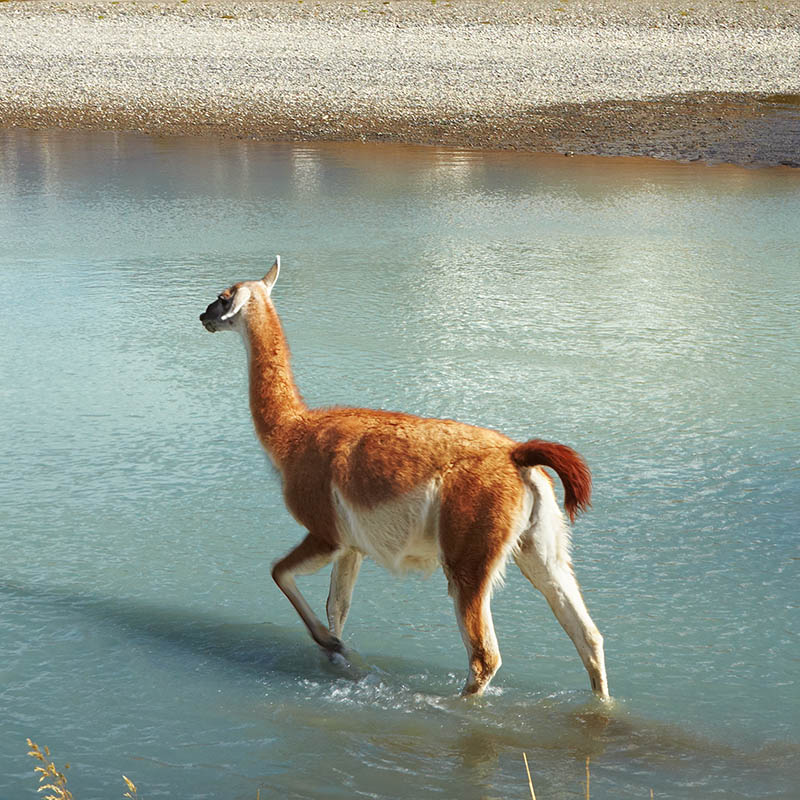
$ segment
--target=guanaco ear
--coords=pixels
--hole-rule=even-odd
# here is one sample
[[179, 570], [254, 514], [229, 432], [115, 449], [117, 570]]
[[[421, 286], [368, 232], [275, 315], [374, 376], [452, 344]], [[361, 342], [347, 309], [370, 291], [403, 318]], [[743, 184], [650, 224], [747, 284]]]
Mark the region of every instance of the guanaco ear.
[[250, 290], [244, 286], [240, 286], [236, 291], [232, 299], [232, 303], [229, 311], [220, 317], [220, 321], [226, 321], [235, 317], [249, 300], [251, 296]]
[[275, 260], [269, 271], [262, 280], [266, 287], [268, 294], [271, 294], [272, 289], [278, 278], [280, 270], [280, 256], [276, 254]]

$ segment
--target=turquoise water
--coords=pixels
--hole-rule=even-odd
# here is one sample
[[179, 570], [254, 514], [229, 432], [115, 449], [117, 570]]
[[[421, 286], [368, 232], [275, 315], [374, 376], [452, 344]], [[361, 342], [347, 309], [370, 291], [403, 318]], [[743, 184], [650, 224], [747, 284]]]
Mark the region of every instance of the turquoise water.
[[[800, 781], [798, 598], [800, 172], [369, 146], [320, 146], [153, 139], [131, 135], [0, 131], [0, 342], [2, 438], [0, 461], [0, 800], [34, 796], [35, 780], [25, 738], [49, 745], [77, 799], [122, 796], [124, 772], [147, 798], [519, 798], [529, 796], [522, 755], [526, 752], [539, 799], [584, 798], [588, 758], [591, 798], [797, 798]], [[261, 276], [278, 252], [284, 268], [274, 296], [292, 347], [297, 381], [310, 404], [352, 403], [448, 417], [571, 444], [586, 456], [595, 476], [594, 507], [574, 527], [574, 560], [590, 611], [604, 634], [612, 704], [593, 699], [580, 660], [544, 602], [513, 567], [492, 605], [504, 663], [487, 696], [474, 702], [457, 698], [467, 664], [442, 575], [398, 579], [367, 563], [357, 585], [345, 639], [357, 654], [350, 670], [327, 663], [269, 577], [270, 563], [299, 541], [302, 533], [283, 508], [277, 479], [256, 444], [247, 410], [244, 349], [234, 336], [208, 336], [196, 316], [231, 281]], [[322, 613], [327, 573], [299, 584]]]

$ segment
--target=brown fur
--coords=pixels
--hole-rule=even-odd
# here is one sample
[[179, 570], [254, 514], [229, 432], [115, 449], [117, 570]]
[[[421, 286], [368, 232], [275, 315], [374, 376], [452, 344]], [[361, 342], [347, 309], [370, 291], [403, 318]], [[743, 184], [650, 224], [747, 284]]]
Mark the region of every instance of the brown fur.
[[591, 488], [591, 474], [586, 464], [575, 451], [565, 445], [539, 440], [531, 440], [513, 448], [511, 452], [511, 460], [520, 467], [544, 465], [553, 468], [561, 479], [565, 492], [565, 509], [573, 523], [578, 511], [584, 511], [590, 506]]
[[[294, 584], [293, 575], [313, 571], [345, 554], [334, 505], [334, 488], [355, 509], [371, 510], [434, 481], [439, 488], [438, 547], [470, 658], [470, 677], [464, 692], [481, 692], [500, 664], [488, 603], [493, 581], [515, 545], [527, 489], [522, 475], [527, 468], [547, 466], [555, 470], [565, 486], [565, 507], [571, 518], [589, 505], [591, 480], [588, 468], [576, 452], [563, 445], [536, 440], [520, 444], [497, 432], [449, 420], [423, 418], [407, 414], [355, 408], [309, 409], [299, 394], [291, 372], [288, 346], [278, 317], [268, 296], [270, 283], [266, 291], [254, 287], [246, 308], [245, 334], [250, 356], [250, 405], [257, 434], [281, 474], [286, 507], [309, 532], [301, 544], [273, 567], [273, 577], [301, 615], [316, 642], [330, 650], [341, 650], [341, 642], [315, 616]], [[349, 607], [348, 591], [334, 585], [335, 569], [329, 605], [329, 621], [334, 618], [335, 587], [344, 597], [338, 615], [340, 628]], [[221, 295], [232, 298], [241, 283]], [[356, 575], [361, 558], [354, 559]]]

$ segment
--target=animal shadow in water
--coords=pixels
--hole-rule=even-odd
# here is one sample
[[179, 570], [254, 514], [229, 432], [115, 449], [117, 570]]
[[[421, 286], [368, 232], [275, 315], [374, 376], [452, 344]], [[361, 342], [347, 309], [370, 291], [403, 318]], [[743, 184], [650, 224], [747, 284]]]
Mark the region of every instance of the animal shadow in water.
[[113, 630], [130, 640], [132, 646], [140, 645], [156, 646], [165, 653], [176, 652], [219, 661], [242, 672], [260, 676], [270, 673], [296, 679], [319, 679], [322, 672], [334, 679], [343, 678], [358, 681], [369, 673], [371, 668], [357, 652], [348, 650], [332, 659], [308, 641], [304, 631], [296, 631], [267, 622], [259, 623], [231, 622], [219, 616], [182, 607], [135, 599], [108, 597], [90, 593], [80, 594], [51, 587], [32, 587], [6, 582], [0, 584], [0, 596], [46, 607], [58, 614], [70, 617], [73, 625], [85, 620], [94, 626]]

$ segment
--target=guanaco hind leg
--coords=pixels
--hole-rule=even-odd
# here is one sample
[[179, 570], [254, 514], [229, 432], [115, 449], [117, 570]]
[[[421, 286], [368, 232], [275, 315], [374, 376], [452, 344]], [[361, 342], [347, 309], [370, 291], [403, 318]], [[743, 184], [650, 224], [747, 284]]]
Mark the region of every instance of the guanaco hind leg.
[[554, 614], [574, 644], [589, 675], [593, 691], [605, 698], [609, 697], [602, 637], [587, 611], [579, 586], [570, 564], [557, 557], [549, 548], [538, 546], [535, 540], [538, 531], [534, 528], [523, 535], [515, 560], [522, 573], [546, 598]]
[[294, 579], [295, 575], [312, 574], [328, 564], [335, 556], [337, 548], [309, 534], [301, 543], [272, 567], [272, 576], [276, 583], [292, 604], [302, 619], [315, 642], [324, 649], [333, 652], [342, 652], [343, 646], [339, 638], [328, 630], [315, 614], [297, 587]]
[[490, 604], [491, 595], [488, 581], [478, 587], [463, 584], [451, 579], [451, 590], [460, 631], [468, 654], [469, 673], [461, 695], [481, 695], [501, 665], [501, 659], [492, 618]]
[[459, 628], [467, 651], [469, 672], [462, 695], [482, 694], [502, 663], [493, 623], [490, 604], [492, 592], [503, 570], [511, 548], [521, 530], [520, 513], [525, 495], [516, 469], [499, 460], [493, 464], [488, 458], [486, 463], [467, 462], [451, 470], [443, 486], [439, 535], [443, 568], [448, 581], [448, 589], [453, 599]]
[[335, 562], [332, 569], [329, 594], [326, 608], [330, 632], [340, 638], [350, 607], [353, 590], [363, 559], [362, 553], [356, 550], [345, 550]]

